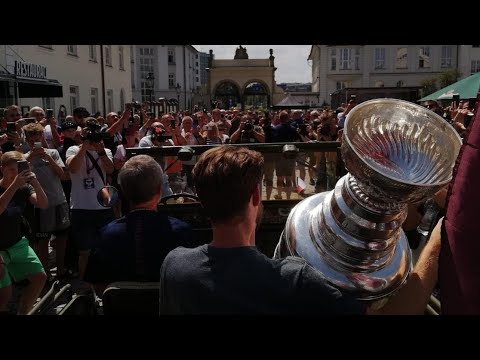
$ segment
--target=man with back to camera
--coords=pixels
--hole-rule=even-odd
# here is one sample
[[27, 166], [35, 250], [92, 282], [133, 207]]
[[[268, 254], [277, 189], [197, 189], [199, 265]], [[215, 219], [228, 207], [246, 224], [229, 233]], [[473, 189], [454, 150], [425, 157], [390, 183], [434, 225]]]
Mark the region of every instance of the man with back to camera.
[[193, 170], [195, 186], [206, 215], [210, 217], [214, 237], [210, 244], [191, 249], [179, 247], [168, 254], [161, 268], [160, 283], [160, 314], [359, 314], [422, 314], [427, 304], [437, 279], [438, 259], [440, 248], [440, 222], [433, 231], [431, 239], [427, 244], [406, 284], [379, 310], [370, 309], [365, 302], [359, 301], [331, 286], [318, 271], [306, 263], [304, 259], [290, 256], [283, 259], [269, 259], [255, 247], [255, 231], [262, 215], [262, 205], [260, 191], [264, 160], [260, 153], [247, 149], [226, 145], [206, 151], [199, 159]]
[[85, 275], [85, 280], [95, 286], [97, 292], [101, 293], [109, 283], [116, 281], [159, 281], [161, 264], [168, 252], [180, 245], [189, 247], [193, 236], [189, 225], [177, 219], [158, 212], [157, 206], [162, 194], [163, 173], [159, 164], [151, 157], [147, 155], [139, 155], [133, 157], [126, 162], [119, 173], [118, 180], [125, 198], [129, 203], [130, 210], [127, 215], [110, 223], [102, 229], [99, 246], [92, 252]]

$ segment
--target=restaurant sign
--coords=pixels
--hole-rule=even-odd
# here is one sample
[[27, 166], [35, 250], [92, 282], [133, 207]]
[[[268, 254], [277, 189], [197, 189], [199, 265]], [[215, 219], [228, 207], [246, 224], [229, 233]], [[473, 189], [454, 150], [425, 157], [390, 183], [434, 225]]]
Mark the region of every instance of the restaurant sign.
[[45, 66], [28, 63], [26, 63], [19, 61], [15, 61], [15, 75], [18, 77], [24, 77], [38, 79], [47, 79], [47, 75], [46, 68]]

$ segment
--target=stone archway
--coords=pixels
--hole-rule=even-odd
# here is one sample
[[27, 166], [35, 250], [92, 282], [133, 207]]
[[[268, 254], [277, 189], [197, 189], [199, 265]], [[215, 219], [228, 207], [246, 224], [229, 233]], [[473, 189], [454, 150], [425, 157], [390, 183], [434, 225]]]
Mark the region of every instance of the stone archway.
[[219, 104], [217, 107], [230, 109], [229, 108], [237, 106], [238, 103], [241, 103], [241, 99], [239, 87], [234, 81], [230, 80], [224, 80], [217, 84], [214, 91], [214, 96], [213, 100]]
[[255, 79], [247, 81], [243, 90], [242, 102], [246, 108], [253, 107], [261, 107], [266, 108], [270, 107], [270, 91], [268, 87], [264, 82], [260, 80]]

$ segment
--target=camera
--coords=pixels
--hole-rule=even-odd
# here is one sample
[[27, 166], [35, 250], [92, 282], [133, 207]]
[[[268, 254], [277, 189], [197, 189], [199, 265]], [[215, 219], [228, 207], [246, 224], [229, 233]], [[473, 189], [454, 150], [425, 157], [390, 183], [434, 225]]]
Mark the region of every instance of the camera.
[[172, 136], [168, 135], [165, 135], [165, 130], [161, 128], [157, 127], [153, 129], [151, 135], [151, 141], [163, 142], [164, 142], [169, 139], [172, 139]]
[[244, 130], [247, 132], [249, 132], [253, 130], [253, 123], [252, 125], [251, 121], [246, 121], [244, 126]]
[[54, 110], [52, 109], [47, 109], [46, 112], [46, 119], [48, 120], [52, 118], [53, 116], [53, 114]]
[[142, 106], [138, 101], [134, 101], [131, 103], [126, 103], [125, 106], [127, 109], [131, 109], [136, 110], [136, 111], [141, 110]]
[[27, 170], [27, 171], [30, 170], [29, 164], [27, 160], [19, 160], [18, 159], [17, 164], [18, 173], [20, 173]]
[[88, 123], [87, 121], [87, 127], [86, 125], [85, 131], [83, 135], [81, 135], [82, 140], [87, 140], [94, 143], [99, 143], [103, 140], [107, 139], [111, 136], [109, 134], [105, 132], [101, 132], [101, 125], [100, 125], [96, 123]]
[[476, 102], [476, 98], [469, 98], [468, 103], [469, 101], [469, 109], [474, 109], [475, 107]]
[[13, 133], [17, 131], [16, 128], [16, 123], [14, 122], [7, 122], [7, 133]]
[[456, 106], [460, 105], [459, 104], [460, 96], [459, 94], [453, 94], [452, 97], [452, 101], [455, 102]]

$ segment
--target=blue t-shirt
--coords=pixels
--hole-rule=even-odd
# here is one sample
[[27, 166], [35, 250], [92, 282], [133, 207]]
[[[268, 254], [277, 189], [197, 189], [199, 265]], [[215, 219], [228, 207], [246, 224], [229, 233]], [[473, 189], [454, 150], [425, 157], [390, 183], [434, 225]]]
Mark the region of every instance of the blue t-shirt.
[[116, 281], [158, 281], [161, 267], [164, 259], [169, 252], [178, 246], [190, 246], [193, 242], [193, 236], [190, 225], [175, 218], [149, 210], [136, 210], [108, 224], [100, 231], [101, 235], [99, 243], [90, 256], [85, 276], [86, 282], [107, 284]]
[[275, 141], [278, 142], [290, 142], [301, 141], [299, 134], [298, 134], [296, 129], [289, 124], [285, 123], [283, 123], [273, 127]]

